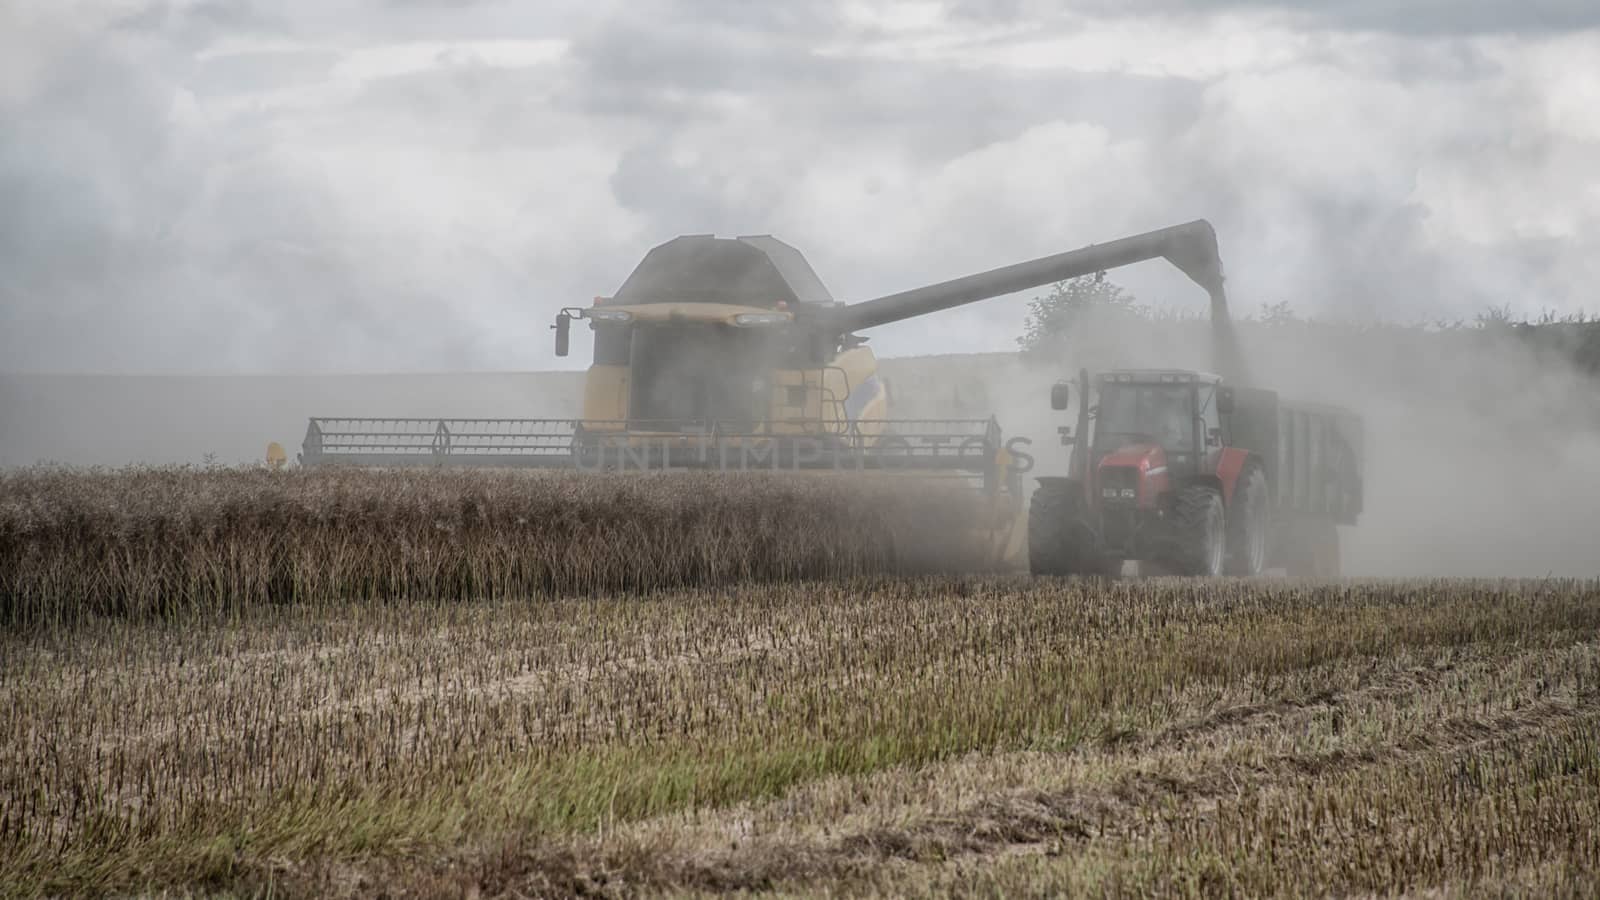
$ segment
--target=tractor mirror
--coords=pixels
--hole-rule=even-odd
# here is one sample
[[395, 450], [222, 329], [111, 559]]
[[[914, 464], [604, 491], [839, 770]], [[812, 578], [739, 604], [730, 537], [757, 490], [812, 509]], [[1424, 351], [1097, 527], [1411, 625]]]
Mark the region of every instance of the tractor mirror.
[[1051, 386], [1051, 406], [1053, 410], [1063, 411], [1069, 408], [1070, 402], [1070, 386], [1064, 382], [1059, 382]]
[[565, 357], [569, 355], [570, 345], [570, 329], [571, 315], [564, 311], [558, 314], [553, 328], [556, 332], [555, 343], [555, 352], [557, 357]]
[[1232, 388], [1224, 387], [1218, 389], [1216, 400], [1217, 412], [1222, 415], [1231, 415], [1234, 411], [1234, 394]]

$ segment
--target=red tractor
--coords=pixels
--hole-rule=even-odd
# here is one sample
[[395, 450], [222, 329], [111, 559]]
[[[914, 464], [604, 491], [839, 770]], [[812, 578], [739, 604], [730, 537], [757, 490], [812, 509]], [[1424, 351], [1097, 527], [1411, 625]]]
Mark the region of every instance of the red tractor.
[[[1091, 382], [1087, 371], [1080, 373], [1077, 428], [1060, 428], [1063, 443], [1073, 446], [1068, 476], [1042, 478], [1029, 504], [1029, 566], [1036, 575], [1115, 575], [1127, 560], [1139, 561], [1141, 572], [1206, 576], [1255, 574], [1279, 566], [1296, 575], [1330, 576], [1339, 574], [1338, 525], [1354, 525], [1361, 510], [1362, 434], [1360, 418], [1345, 410], [1283, 402], [1274, 391], [1224, 385], [1219, 375], [1181, 370], [1125, 370], [1102, 374]], [[1070, 406], [1071, 386], [1059, 382], [1052, 389], [1052, 407], [1063, 411]]]

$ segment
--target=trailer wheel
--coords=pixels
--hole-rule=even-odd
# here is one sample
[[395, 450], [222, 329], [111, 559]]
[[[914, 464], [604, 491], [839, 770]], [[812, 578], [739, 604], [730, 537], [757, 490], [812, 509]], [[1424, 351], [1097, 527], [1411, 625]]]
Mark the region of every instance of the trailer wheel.
[[1043, 481], [1031, 496], [1028, 511], [1028, 543], [1030, 572], [1035, 575], [1103, 575], [1109, 572], [1109, 564], [1094, 551], [1095, 535], [1089, 523], [1081, 485], [1070, 482]]
[[1299, 522], [1291, 531], [1291, 541], [1286, 560], [1286, 572], [1292, 576], [1327, 578], [1339, 577], [1341, 571], [1340, 537], [1334, 523], [1323, 520]]
[[1318, 544], [1319, 552], [1318, 556], [1320, 569], [1323, 577], [1334, 578], [1340, 577], [1342, 573], [1342, 559], [1340, 537], [1336, 527], [1330, 522], [1325, 525], [1321, 539]]
[[1223, 574], [1226, 551], [1226, 527], [1224, 507], [1220, 493], [1209, 485], [1190, 485], [1177, 493], [1174, 514], [1180, 542], [1179, 558], [1171, 561], [1174, 571], [1188, 575], [1214, 577]]
[[1264, 472], [1259, 465], [1251, 464], [1237, 483], [1234, 492], [1234, 501], [1227, 515], [1227, 574], [1242, 576], [1256, 576], [1262, 572], [1266, 564], [1269, 505], [1268, 486]]

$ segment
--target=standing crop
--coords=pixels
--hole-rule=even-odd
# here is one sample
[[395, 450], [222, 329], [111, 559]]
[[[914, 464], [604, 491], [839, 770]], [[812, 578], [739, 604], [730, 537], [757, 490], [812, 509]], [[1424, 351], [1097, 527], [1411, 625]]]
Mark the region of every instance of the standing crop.
[[251, 605], [408, 598], [438, 600], [545, 596], [618, 590], [649, 590], [740, 581], [832, 577], [883, 571], [967, 570], [982, 565], [982, 548], [965, 528], [976, 517], [971, 493], [898, 478], [781, 476], [766, 474], [575, 475], [567, 473], [412, 471], [401, 472], [133, 469], [95, 472], [42, 470], [0, 473], [0, 625], [60, 624], [98, 615], [178, 615], [198, 611], [228, 611]]

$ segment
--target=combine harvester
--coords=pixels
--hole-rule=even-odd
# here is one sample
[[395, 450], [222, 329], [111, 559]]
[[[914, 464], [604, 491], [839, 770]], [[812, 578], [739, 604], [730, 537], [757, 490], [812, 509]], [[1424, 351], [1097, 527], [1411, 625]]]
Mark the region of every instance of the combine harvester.
[[312, 418], [299, 459], [302, 465], [543, 467], [601, 471], [640, 469], [886, 470], [959, 477], [975, 483], [988, 501], [985, 529], [999, 559], [1020, 554], [1024, 505], [1019, 463], [994, 419], [891, 419], [875, 356], [857, 331], [1147, 260], [1165, 258], [1210, 293], [1217, 359], [1239, 371], [1214, 230], [1201, 220], [853, 304], [836, 302], [798, 250], [768, 235], [725, 239], [702, 235], [682, 236], [652, 249], [612, 297], [597, 297], [592, 307], [562, 309], [554, 325], [557, 356], [568, 355], [572, 321], [586, 320], [594, 334], [594, 361], [586, 373], [581, 419], [434, 419]]

